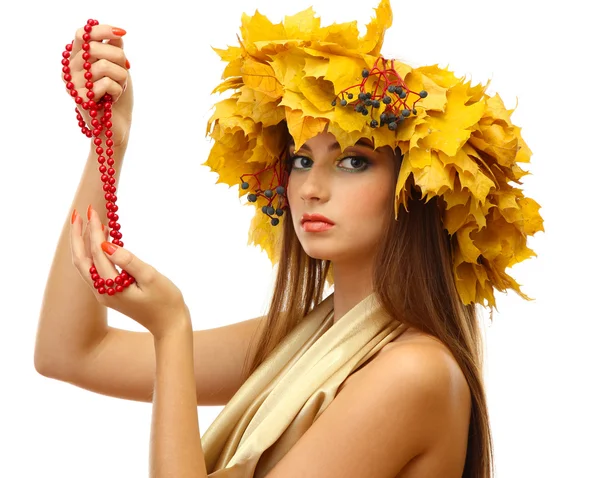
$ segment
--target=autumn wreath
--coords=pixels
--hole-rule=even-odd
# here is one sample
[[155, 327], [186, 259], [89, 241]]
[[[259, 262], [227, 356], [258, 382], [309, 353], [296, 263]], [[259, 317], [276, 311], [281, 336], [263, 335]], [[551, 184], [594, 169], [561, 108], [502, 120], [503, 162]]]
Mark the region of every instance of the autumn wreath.
[[[261, 176], [270, 173], [271, 180], [282, 172], [278, 167], [289, 132], [297, 146], [325, 129], [334, 135], [343, 150], [361, 138], [368, 138], [377, 146], [399, 147], [404, 156], [396, 187], [396, 213], [401, 205], [406, 208], [409, 181], [420, 188], [423, 198], [442, 201], [444, 226], [452, 237], [455, 281], [462, 302], [495, 306], [493, 288], [503, 291], [512, 289], [525, 299], [529, 299], [505, 269], [536, 254], [526, 244], [527, 237], [543, 230], [539, 204], [522, 194], [520, 179], [527, 174], [517, 163], [529, 163], [531, 152], [521, 136], [521, 129], [511, 123], [512, 110], [507, 110], [499, 96], [486, 94], [487, 85], [473, 85], [446, 69], [435, 66], [413, 68], [399, 61], [383, 60], [380, 54], [385, 32], [393, 23], [389, 0], [381, 0], [364, 36], [360, 36], [355, 22], [322, 26], [311, 7], [275, 25], [257, 11], [253, 16], [243, 15], [239, 45], [215, 50], [227, 64], [223, 73], [223, 81], [212, 93], [231, 93], [229, 97], [218, 102], [207, 126], [207, 133], [215, 141], [205, 165], [218, 173], [220, 182], [239, 187], [240, 196], [248, 194], [246, 177], [267, 180]], [[274, 227], [281, 212], [272, 202], [278, 191], [267, 190], [271, 195], [248, 195], [257, 211], [249, 231], [249, 243], [260, 246], [275, 265], [278, 261], [277, 243], [282, 227]], [[390, 103], [397, 105], [392, 120], [388, 117]], [[366, 91], [378, 92], [375, 106]], [[362, 110], [369, 107], [367, 119]]]

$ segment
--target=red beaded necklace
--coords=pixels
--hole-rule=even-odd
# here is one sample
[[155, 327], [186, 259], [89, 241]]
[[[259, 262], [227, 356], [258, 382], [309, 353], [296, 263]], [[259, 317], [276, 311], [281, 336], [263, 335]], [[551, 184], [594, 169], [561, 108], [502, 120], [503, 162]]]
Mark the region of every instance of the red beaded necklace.
[[[112, 98], [108, 93], [97, 103], [93, 101], [94, 96], [91, 70], [90, 55], [89, 51], [92, 27], [99, 24], [98, 20], [89, 19], [84, 28], [82, 50], [84, 50], [82, 57], [85, 61], [83, 68], [87, 70], [85, 74], [88, 102], [79, 96], [72, 81], [69, 65], [73, 42], [67, 44], [63, 53], [62, 68], [67, 89], [75, 100], [76, 104], [89, 111], [92, 121], [93, 131], [88, 128], [77, 107], [75, 109], [79, 126], [83, 134], [90, 138], [94, 136], [94, 142], [98, 156], [99, 169], [105, 194], [108, 223], [113, 243], [123, 248], [122, 234], [120, 230], [118, 211], [116, 191], [114, 174], [115, 174], [113, 153], [112, 126]], [[99, 294], [107, 294], [111, 296], [118, 292], [121, 292], [130, 285], [135, 282], [135, 278], [130, 275], [124, 270], [113, 279], [102, 279], [93, 264], [89, 271], [95, 287]], [[106, 152], [102, 147], [102, 140], [100, 136], [104, 128], [106, 128]], [[100, 111], [104, 111], [103, 115], [98, 119]], [[108, 159], [101, 155], [105, 153]]]

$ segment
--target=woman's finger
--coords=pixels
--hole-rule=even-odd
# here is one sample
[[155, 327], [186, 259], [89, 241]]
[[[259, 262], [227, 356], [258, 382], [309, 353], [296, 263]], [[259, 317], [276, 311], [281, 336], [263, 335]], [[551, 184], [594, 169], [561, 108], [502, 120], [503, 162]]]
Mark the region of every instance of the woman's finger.
[[102, 225], [99, 217], [96, 211], [90, 207], [89, 209], [90, 217], [89, 221], [90, 233], [90, 248], [91, 246], [92, 259], [100, 277], [106, 279], [113, 279], [120, 273], [102, 251], [101, 245], [106, 239], [106, 237], [102, 230]]
[[72, 223], [70, 234], [72, 257], [72, 261], [75, 266], [82, 277], [93, 289], [93, 282], [92, 282], [89, 274], [89, 270], [92, 266], [92, 261], [89, 255], [86, 253], [84, 241], [81, 233], [83, 225], [83, 220], [75, 209], [71, 219]]
[[85, 249], [85, 253], [86, 257], [90, 258], [90, 262], [92, 255], [91, 250], [90, 229], [89, 225], [89, 221], [85, 223], [83, 234], [83, 238]]
[[109, 242], [102, 243], [102, 249], [111, 262], [115, 264], [125, 271], [131, 276], [135, 278], [135, 282], [142, 288], [146, 285], [153, 283], [155, 279], [161, 276], [155, 268], [141, 260], [128, 250]]
[[[95, 26], [91, 29], [89, 41], [101, 41], [105, 39], [109, 39], [111, 40], [121, 38], [124, 34], [124, 30], [115, 29], [112, 25], [100, 24]], [[83, 38], [86, 33], [84, 27], [78, 29], [75, 33], [72, 50], [73, 53], [79, 53], [84, 42]]]

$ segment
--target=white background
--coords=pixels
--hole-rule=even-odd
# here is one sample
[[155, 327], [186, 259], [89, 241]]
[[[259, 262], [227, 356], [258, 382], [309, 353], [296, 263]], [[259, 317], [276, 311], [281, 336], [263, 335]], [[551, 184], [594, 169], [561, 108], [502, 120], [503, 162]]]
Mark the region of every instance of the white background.
[[[2, 2], [0, 9], [1, 87], [0, 144], [2, 188], [0, 307], [0, 477], [146, 477], [151, 406], [105, 397], [37, 375], [33, 365], [33, 348], [41, 300], [56, 243], [87, 157], [88, 140], [78, 131], [72, 99], [66, 94], [60, 74], [61, 52], [88, 17], [126, 29], [125, 43], [135, 89], [134, 123], [118, 194], [125, 246], [173, 280], [183, 291], [196, 328], [212, 328], [263, 314], [267, 305], [272, 275], [267, 256], [245, 245], [252, 208], [242, 206], [235, 190], [214, 183], [217, 176], [201, 165], [211, 147], [203, 132], [215, 98], [209, 96], [225, 65], [210, 48], [235, 44], [242, 12], [253, 13], [255, 7], [275, 21], [313, 4], [325, 24], [355, 19], [366, 25], [377, 0], [327, 0], [190, 2], [175, 0], [160, 3], [105, 0], [101, 2], [43, 1]], [[516, 294], [498, 295], [498, 311], [492, 324], [486, 323], [487, 351], [486, 375], [498, 477], [600, 477], [598, 459], [600, 422], [598, 380], [600, 317], [597, 306], [598, 288], [597, 183], [600, 171], [597, 70], [598, 28], [591, 2], [437, 0], [414, 2], [391, 0], [396, 20], [386, 36], [382, 54], [417, 64], [440, 63], [479, 82], [492, 78], [490, 92], [499, 91], [509, 108], [519, 103], [513, 118], [534, 153], [524, 185], [526, 194], [541, 202], [546, 231], [529, 242], [539, 256], [513, 268], [513, 275], [535, 302], [524, 302]], [[221, 407], [200, 408], [200, 430], [204, 432]], [[111, 310], [110, 324], [137, 331], [142, 327]]]

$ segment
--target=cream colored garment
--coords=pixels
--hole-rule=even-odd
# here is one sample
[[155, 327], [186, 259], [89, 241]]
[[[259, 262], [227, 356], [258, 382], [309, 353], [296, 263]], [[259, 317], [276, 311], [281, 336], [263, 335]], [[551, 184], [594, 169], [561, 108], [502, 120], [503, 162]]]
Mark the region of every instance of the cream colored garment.
[[363, 365], [384, 346], [406, 330], [406, 326], [390, 318], [379, 304], [374, 294], [368, 296], [333, 324], [333, 293], [316, 307], [274, 350], [247, 380], [221, 412], [202, 437], [202, 441], [209, 478], [263, 478], [291, 448], [333, 400], [339, 387], [348, 376]]

